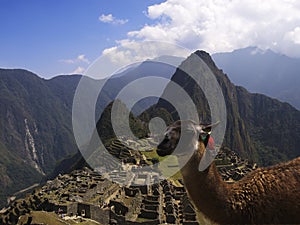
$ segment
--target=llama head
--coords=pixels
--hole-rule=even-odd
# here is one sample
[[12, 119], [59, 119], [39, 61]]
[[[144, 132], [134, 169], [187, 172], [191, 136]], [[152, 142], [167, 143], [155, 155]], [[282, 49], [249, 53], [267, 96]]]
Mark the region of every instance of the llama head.
[[167, 127], [164, 138], [161, 143], [157, 147], [157, 152], [159, 156], [164, 156], [172, 154], [174, 152], [175, 155], [179, 155], [188, 154], [197, 150], [200, 144], [206, 146], [211, 132], [212, 128], [218, 124], [218, 123], [206, 125], [200, 124], [194, 123], [196, 122], [190, 120], [182, 121], [179, 120]]

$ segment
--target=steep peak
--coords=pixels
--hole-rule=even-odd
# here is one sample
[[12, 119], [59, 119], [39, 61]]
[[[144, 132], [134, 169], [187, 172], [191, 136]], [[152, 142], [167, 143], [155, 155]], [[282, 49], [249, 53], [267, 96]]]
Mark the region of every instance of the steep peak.
[[202, 50], [198, 50], [193, 53], [201, 57], [209, 57], [209, 53], [205, 52], [207, 51]]
[[217, 67], [209, 53], [206, 52], [202, 50], [198, 50], [195, 52], [193, 53], [195, 54], [201, 58], [211, 69], [214, 68], [216, 68]]

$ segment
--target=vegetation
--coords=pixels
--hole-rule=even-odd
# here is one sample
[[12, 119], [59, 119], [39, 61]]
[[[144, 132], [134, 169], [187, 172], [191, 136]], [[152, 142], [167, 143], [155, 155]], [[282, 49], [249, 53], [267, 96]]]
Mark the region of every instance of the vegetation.
[[23, 216], [22, 216], [18, 222], [18, 224], [24, 224], [28, 221], [28, 217], [31, 216], [32, 218], [32, 223], [35, 224], [42, 224], [61, 225], [65, 225], [66, 223], [59, 218], [54, 212], [35, 211], [32, 211], [29, 215]]
[[[76, 146], [72, 132], [71, 123], [71, 108], [67, 108], [63, 99], [59, 94], [58, 89], [64, 87], [58, 87], [53, 90], [52, 82], [40, 78], [34, 74], [24, 70], [12, 70], [0, 69], [0, 154], [1, 152], [0, 167], [1, 172], [0, 179], [0, 208], [6, 203], [6, 197], [41, 180], [43, 176], [42, 171], [47, 174], [52, 171], [56, 163], [56, 161], [76, 152]], [[33, 144], [35, 148], [37, 156], [33, 156]], [[28, 132], [30, 132], [33, 142], [29, 139]], [[39, 167], [38, 171], [35, 166]]]
[[[103, 112], [98, 122], [97, 123], [97, 132], [103, 143], [105, 143], [109, 140], [116, 138], [114, 131], [112, 127], [111, 116], [111, 112], [113, 104], [115, 104], [117, 108], [118, 106], [118, 111], [121, 115], [125, 115], [129, 114], [129, 123], [131, 130], [135, 136], [139, 138], [146, 137], [148, 134], [148, 130], [143, 124], [141, 120], [137, 118], [127, 109], [126, 105], [119, 100], [115, 100], [108, 105]], [[119, 126], [122, 133], [120, 135], [128, 136], [127, 135], [128, 132], [127, 127], [125, 121], [121, 120], [118, 120], [118, 118], [114, 118], [118, 123]]]

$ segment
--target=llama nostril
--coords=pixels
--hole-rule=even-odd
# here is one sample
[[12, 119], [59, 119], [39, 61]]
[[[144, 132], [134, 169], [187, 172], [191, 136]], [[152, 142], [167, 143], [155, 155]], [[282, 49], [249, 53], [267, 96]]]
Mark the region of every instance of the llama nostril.
[[157, 147], [157, 149], [161, 149], [162, 145], [162, 143], [160, 143]]
[[165, 149], [165, 147], [168, 143], [168, 141], [169, 140], [165, 139], [156, 147], [159, 149]]
[[158, 148], [157, 147], [156, 151], [159, 156], [165, 156], [166, 155], [162, 149]]
[[156, 151], [158, 152], [159, 150], [161, 153], [162, 149], [162, 145], [160, 143], [157, 147]]

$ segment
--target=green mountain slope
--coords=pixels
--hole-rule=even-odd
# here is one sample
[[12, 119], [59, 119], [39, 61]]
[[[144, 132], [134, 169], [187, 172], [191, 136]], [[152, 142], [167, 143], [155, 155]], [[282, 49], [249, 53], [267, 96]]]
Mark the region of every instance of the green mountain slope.
[[[49, 175], [70, 170], [63, 164], [68, 158], [73, 162], [68, 165], [72, 168], [84, 161], [77, 161], [78, 150], [73, 136], [72, 123], [72, 106], [74, 94], [78, 84], [82, 76], [78, 75], [57, 76], [49, 80], [45, 80], [30, 72], [25, 70], [15, 69], [0, 69], [0, 152], [2, 156], [0, 160], [0, 186], [1, 190], [0, 195], [0, 207], [5, 204], [7, 196], [34, 183], [39, 182], [45, 175]], [[112, 78], [107, 82], [102, 91], [96, 109], [96, 118], [100, 118], [99, 112], [101, 108], [104, 109], [125, 85], [139, 77], [155, 75], [170, 77], [174, 73], [174, 68], [160, 63], [154, 63], [150, 61], [142, 64], [132, 70], [123, 73], [122, 76]], [[93, 87], [98, 88], [103, 81], [90, 79]], [[153, 101], [143, 102], [137, 109], [147, 108]]]
[[[40, 78], [34, 74], [24, 70], [8, 70], [0, 69], [0, 142], [2, 157], [0, 161], [0, 168], [2, 168], [1, 179], [1, 183], [6, 184], [2, 189], [2, 201], [7, 194], [10, 194], [17, 190], [33, 184], [41, 179], [44, 175], [52, 171], [58, 160], [76, 152], [76, 147], [70, 124], [71, 116], [69, 108], [49, 87], [46, 80]], [[9, 182], [3, 182], [6, 178]]]

